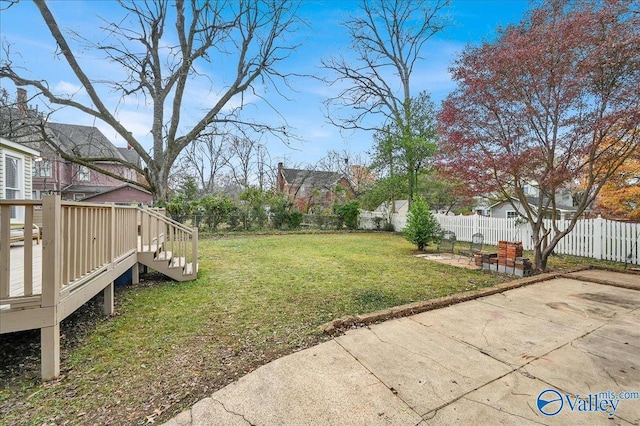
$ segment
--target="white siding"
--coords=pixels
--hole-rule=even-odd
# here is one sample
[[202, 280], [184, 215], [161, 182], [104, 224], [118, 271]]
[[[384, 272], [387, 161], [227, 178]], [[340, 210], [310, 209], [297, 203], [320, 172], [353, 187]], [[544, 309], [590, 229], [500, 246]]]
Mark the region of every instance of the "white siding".
[[5, 192], [4, 187], [5, 189], [4, 180], [4, 153], [5, 149], [0, 145], [0, 199], [4, 199], [5, 197]]

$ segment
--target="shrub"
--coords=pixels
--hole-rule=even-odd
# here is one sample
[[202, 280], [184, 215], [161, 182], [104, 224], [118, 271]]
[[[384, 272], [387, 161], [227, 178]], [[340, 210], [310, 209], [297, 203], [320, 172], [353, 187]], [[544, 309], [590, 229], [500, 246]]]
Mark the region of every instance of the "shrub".
[[266, 209], [267, 207], [267, 194], [255, 187], [249, 187], [242, 192], [239, 196], [241, 213], [241, 219], [243, 224], [244, 230], [250, 230], [254, 225], [259, 229], [264, 228], [268, 218]]
[[272, 224], [274, 228], [279, 229], [283, 228], [283, 226], [289, 222], [290, 210], [293, 204], [287, 197], [280, 194], [272, 196], [269, 202], [269, 208], [271, 216]]
[[415, 197], [412, 203], [411, 209], [407, 216], [407, 224], [403, 231], [405, 238], [409, 241], [417, 245], [419, 250], [423, 250], [428, 243], [437, 239], [441, 232], [441, 227], [430, 211], [428, 203], [421, 197]]
[[230, 213], [232, 212], [235, 207], [232, 200], [224, 196], [206, 195], [200, 199], [199, 203], [204, 215], [204, 219], [210, 230], [215, 231], [221, 223], [228, 222]]
[[296, 229], [300, 227], [302, 223], [303, 219], [303, 215], [302, 212], [298, 211], [290, 211], [287, 220], [287, 222], [289, 229]]
[[[374, 221], [376, 228], [374, 229], [379, 230], [383, 227], [381, 225], [384, 220], [385, 222], [385, 218], [381, 217], [374, 217], [373, 221]], [[386, 223], [385, 224], [386, 226]]]
[[286, 197], [278, 194], [272, 197], [269, 202], [272, 224], [277, 229], [281, 229], [286, 225], [288, 229], [296, 229], [300, 227], [303, 221], [303, 214], [299, 211], [292, 210], [293, 206], [293, 202]]
[[343, 222], [347, 227], [349, 229], [357, 229], [358, 225], [358, 220], [360, 204], [358, 200], [352, 200], [342, 204], [338, 205], [334, 205], [334, 209], [335, 213], [338, 217], [340, 222], [340, 228]]

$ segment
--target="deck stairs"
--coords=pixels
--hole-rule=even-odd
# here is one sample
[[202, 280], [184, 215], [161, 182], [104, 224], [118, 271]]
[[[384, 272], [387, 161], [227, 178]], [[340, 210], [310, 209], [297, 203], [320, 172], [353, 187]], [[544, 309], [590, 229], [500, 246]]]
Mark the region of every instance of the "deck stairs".
[[141, 208], [142, 218], [139, 231], [138, 262], [177, 281], [188, 281], [197, 279], [198, 266], [197, 259], [197, 244], [198, 240], [197, 229], [191, 229], [151, 209]]

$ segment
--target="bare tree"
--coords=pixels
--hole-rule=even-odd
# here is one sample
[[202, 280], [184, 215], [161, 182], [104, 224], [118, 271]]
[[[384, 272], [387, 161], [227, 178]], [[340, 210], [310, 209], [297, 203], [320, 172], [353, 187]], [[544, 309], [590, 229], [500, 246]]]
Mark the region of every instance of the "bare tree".
[[[89, 101], [83, 102], [73, 97], [56, 94], [45, 80], [27, 78], [8, 56], [0, 65], [0, 78], [8, 78], [17, 85], [35, 87], [52, 105], [72, 107], [107, 124], [138, 153], [147, 166], [143, 171], [147, 179], [149, 189], [157, 199], [167, 199], [167, 179], [173, 164], [184, 149], [212, 128], [232, 125], [280, 135], [284, 128], [243, 119], [240, 114], [246, 93], [260, 97], [256, 84], [287, 83], [287, 75], [278, 71], [277, 65], [290, 55], [295, 46], [286, 44], [286, 36], [294, 30], [297, 23], [297, 3], [283, 0], [265, 1], [256, 0], [220, 1], [208, 2], [176, 0], [174, 4], [164, 0], [134, 1], [122, 0], [118, 2], [126, 14], [126, 25], [116, 22], [108, 23], [102, 28], [107, 36], [94, 43], [76, 34], [74, 38], [118, 65], [127, 74], [119, 81], [105, 81], [89, 74], [89, 69], [81, 65], [77, 58], [78, 47], [74, 50], [44, 0], [34, 1], [62, 56], [87, 94]], [[152, 106], [153, 114], [151, 128], [152, 148], [149, 152], [117, 118], [117, 107], [109, 108], [99, 90], [104, 87], [123, 96], [139, 96]], [[222, 90], [207, 95], [215, 100], [196, 116], [183, 110], [189, 87], [203, 81]], [[228, 81], [222, 76], [206, 75], [201, 69], [211, 69], [211, 64], [221, 64], [235, 72]], [[232, 109], [233, 101], [240, 99], [240, 106]], [[87, 159], [74, 158], [69, 160], [83, 162]]]
[[11, 7], [18, 3], [19, 0], [0, 0], [0, 11], [9, 9]]
[[[323, 66], [336, 76], [330, 83], [345, 86], [335, 97], [329, 99], [326, 104], [336, 116], [328, 116], [331, 122], [342, 129], [361, 129], [379, 132], [394, 131], [392, 137], [409, 147], [416, 144], [411, 128], [415, 121], [412, 116], [411, 76], [418, 61], [424, 59], [424, 45], [433, 36], [445, 27], [444, 22], [439, 15], [448, 4], [449, 0], [417, 1], [407, 1], [363, 0], [360, 9], [362, 14], [345, 22], [350, 37], [355, 58], [334, 57], [323, 62]], [[415, 176], [409, 175], [409, 199], [415, 184]], [[375, 117], [381, 117], [380, 121], [375, 121]]]
[[347, 149], [341, 150], [328, 150], [327, 155], [318, 162], [317, 169], [332, 172], [336, 172], [348, 179], [356, 196], [362, 194], [365, 189], [374, 182], [375, 178], [374, 174], [368, 166], [368, 160], [360, 153], [356, 153], [352, 152]]
[[271, 166], [271, 158], [267, 147], [261, 144], [257, 148], [255, 157], [256, 159], [256, 168], [258, 188], [263, 191], [267, 188], [275, 187], [276, 183], [276, 173], [277, 169]]
[[228, 168], [236, 183], [245, 189], [249, 188], [250, 184], [255, 173], [256, 163], [256, 156], [260, 146], [259, 142], [252, 138], [244, 136], [230, 136], [228, 146], [228, 155], [226, 162]]
[[180, 163], [184, 173], [194, 177], [196, 182], [203, 192], [209, 194], [214, 193], [217, 187], [217, 179], [221, 171], [227, 165], [228, 152], [228, 148], [226, 144], [226, 138], [213, 134], [206, 134], [194, 142], [183, 151]]

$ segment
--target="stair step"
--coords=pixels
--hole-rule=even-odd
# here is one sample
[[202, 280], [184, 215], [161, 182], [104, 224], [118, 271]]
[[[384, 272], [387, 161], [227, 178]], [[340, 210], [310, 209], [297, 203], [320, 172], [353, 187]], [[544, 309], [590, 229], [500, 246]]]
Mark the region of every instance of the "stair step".
[[170, 261], [172, 258], [172, 252], [168, 251], [163, 251], [159, 253], [158, 253], [154, 259], [156, 261]]
[[144, 252], [154, 252], [158, 251], [158, 246], [157, 244], [153, 244], [151, 245], [143, 245], [139, 250], [139, 251]]
[[[191, 275], [194, 273], [193, 268], [193, 263], [188, 263], [184, 266], [183, 273], [185, 275]], [[197, 263], [196, 266], [196, 272], [197, 274], [198, 265]]]
[[169, 268], [182, 268], [185, 264], [186, 259], [183, 257], [173, 257], [170, 262], [169, 264]]
[[183, 273], [184, 275], [188, 275], [192, 274], [192, 263], [188, 263], [184, 266]]

